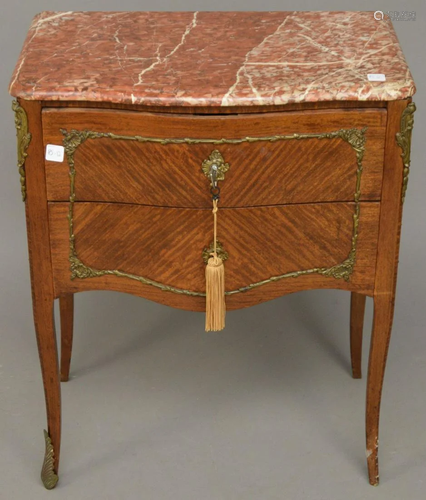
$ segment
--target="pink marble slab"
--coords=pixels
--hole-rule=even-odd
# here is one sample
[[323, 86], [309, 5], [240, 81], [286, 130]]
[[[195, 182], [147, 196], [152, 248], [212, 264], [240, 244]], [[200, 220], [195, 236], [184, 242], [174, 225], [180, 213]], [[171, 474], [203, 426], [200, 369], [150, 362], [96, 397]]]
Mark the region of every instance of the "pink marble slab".
[[[312, 12], [43, 12], [34, 18], [11, 80], [10, 92], [13, 96], [34, 100], [100, 101], [168, 106], [229, 106], [276, 105], [297, 102], [340, 100], [393, 100], [406, 98], [414, 94], [415, 86], [390, 19], [376, 20], [371, 12]], [[386, 81], [369, 81], [367, 74], [385, 74]]]

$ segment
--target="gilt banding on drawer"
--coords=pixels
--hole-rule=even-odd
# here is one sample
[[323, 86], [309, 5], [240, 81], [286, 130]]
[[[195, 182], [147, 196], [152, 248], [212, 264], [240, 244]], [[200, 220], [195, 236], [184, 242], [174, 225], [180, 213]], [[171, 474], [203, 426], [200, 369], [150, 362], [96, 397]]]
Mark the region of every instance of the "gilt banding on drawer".
[[[78, 177], [77, 152], [80, 146], [88, 141], [114, 141], [157, 142], [156, 138], [136, 136], [121, 136], [105, 132], [63, 130], [65, 151], [69, 168], [70, 194], [68, 208], [70, 278], [80, 280], [110, 276], [125, 278], [181, 295], [205, 297], [205, 291], [201, 279], [188, 280], [188, 276], [203, 275], [203, 250], [210, 243], [211, 233], [208, 214], [204, 208], [172, 209], [126, 205], [122, 206], [116, 203], [111, 205], [76, 202], [76, 181]], [[239, 239], [232, 236], [236, 233], [245, 233], [239, 226], [245, 221], [237, 216], [247, 208], [222, 209], [220, 234], [229, 256], [228, 266], [231, 278], [226, 291], [228, 296], [237, 294], [288, 278], [296, 278], [306, 275], [320, 275], [326, 278], [348, 281], [352, 275], [357, 257], [361, 200], [361, 186], [367, 127], [319, 133], [245, 137], [231, 140], [237, 143], [288, 141], [326, 141], [339, 140], [349, 144], [355, 167], [352, 173], [353, 199], [351, 203], [324, 203], [250, 208], [252, 227], [246, 229], [247, 235], [236, 245]], [[156, 269], [118, 261], [118, 246], [126, 247], [126, 238], [134, 249], [137, 243], [150, 238], [150, 231], [159, 231], [160, 226], [169, 230], [161, 240], [163, 254], [172, 251], [177, 259], [182, 259], [180, 242], [185, 231], [192, 235], [188, 243], [196, 254], [193, 265], [188, 260], [183, 267], [189, 272], [184, 281], [193, 284], [192, 288], [182, 286], [183, 281], [164, 274], [164, 266], [160, 262]], [[262, 232], [262, 218], [276, 217], [277, 223], [281, 223], [281, 241], [276, 241], [277, 251], [274, 256], [271, 243], [265, 235], [264, 240], [268, 260], [274, 260], [274, 266], [259, 266], [259, 270], [246, 277], [246, 282], [232, 278], [245, 266], [253, 247], [253, 240], [259, 241], [259, 236]], [[84, 248], [100, 246], [93, 241], [89, 243], [86, 236], [92, 224], [98, 224], [90, 213], [93, 209], [96, 219], [103, 222], [106, 233], [105, 245], [108, 245], [108, 234], [114, 234], [110, 243], [116, 247], [114, 262], [90, 258], [86, 260]], [[307, 248], [304, 260], [295, 261], [292, 268], [286, 253], [285, 231], [299, 235], [300, 243]], [[144, 225], [136, 230], [137, 241], [128, 235], [125, 229], [126, 220], [135, 223], [146, 210], [150, 210], [152, 218], [143, 216]], [[184, 138], [186, 144], [208, 143], [219, 147], [229, 139], [219, 138], [198, 139]], [[174, 140], [162, 139], [162, 147], [167, 148]], [[108, 232], [108, 221], [116, 221], [116, 226]], [[185, 214], [185, 219], [178, 223], [178, 213]], [[297, 241], [292, 241], [288, 248], [297, 248]], [[154, 260], [167, 261], [160, 253]], [[192, 226], [189, 214], [196, 214]], [[109, 254], [104, 247], [99, 256]], [[169, 224], [172, 219], [166, 214], [173, 214], [174, 222]], [[103, 212], [109, 212], [109, 217], [102, 216]], [[124, 214], [129, 209], [133, 216]], [[167, 249], [163, 238], [168, 240]], [[199, 176], [204, 177], [200, 167]], [[256, 252], [263, 253], [260, 246]], [[100, 234], [97, 228], [93, 233]]]

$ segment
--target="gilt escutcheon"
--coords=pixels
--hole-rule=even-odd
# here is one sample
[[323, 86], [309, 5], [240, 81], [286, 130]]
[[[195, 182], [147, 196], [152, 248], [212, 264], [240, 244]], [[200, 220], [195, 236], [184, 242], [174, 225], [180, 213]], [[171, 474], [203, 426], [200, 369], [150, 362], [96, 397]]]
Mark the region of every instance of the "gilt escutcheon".
[[209, 157], [203, 161], [202, 166], [202, 171], [209, 180], [213, 188], [216, 181], [223, 181], [225, 178], [225, 173], [230, 169], [229, 163], [226, 163], [222, 155], [219, 150], [213, 150]]

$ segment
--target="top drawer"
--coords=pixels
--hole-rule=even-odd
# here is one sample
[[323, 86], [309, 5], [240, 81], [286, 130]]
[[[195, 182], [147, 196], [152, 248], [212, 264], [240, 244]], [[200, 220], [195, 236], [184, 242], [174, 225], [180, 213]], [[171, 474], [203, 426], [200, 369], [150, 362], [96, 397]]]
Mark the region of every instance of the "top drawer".
[[384, 149], [386, 109], [333, 110], [214, 116], [156, 114], [133, 111], [45, 108], [43, 112], [43, 128], [44, 144], [64, 144], [68, 154], [63, 163], [46, 161], [47, 193], [50, 201], [67, 201], [70, 195], [70, 158], [75, 167], [75, 201], [103, 201], [174, 207], [211, 207], [209, 181], [202, 172], [202, 163], [217, 149], [230, 166], [221, 185], [221, 207], [234, 207], [334, 201], [353, 201], [356, 188], [358, 167], [362, 160], [361, 200], [380, 200]]

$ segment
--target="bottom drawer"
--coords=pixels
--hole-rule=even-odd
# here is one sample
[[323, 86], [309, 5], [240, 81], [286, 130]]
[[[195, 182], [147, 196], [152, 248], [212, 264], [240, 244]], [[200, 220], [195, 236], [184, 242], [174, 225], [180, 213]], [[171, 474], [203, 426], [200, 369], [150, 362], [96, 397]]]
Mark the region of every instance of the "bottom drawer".
[[[70, 237], [69, 211], [70, 203], [49, 203], [51, 244], [54, 280], [56, 294], [98, 289], [109, 289], [133, 293], [175, 307], [192, 310], [203, 310], [205, 289], [203, 251], [212, 241], [213, 228], [211, 210], [150, 207], [130, 204], [86, 203], [73, 203], [72, 214], [74, 239]], [[340, 288], [372, 294], [374, 282], [379, 213], [379, 203], [367, 202], [359, 204], [358, 228], [354, 223], [355, 203], [330, 203], [220, 209], [218, 219], [218, 237], [229, 256], [225, 264], [226, 274], [227, 308], [232, 309], [245, 307], [302, 289], [319, 288]]]

